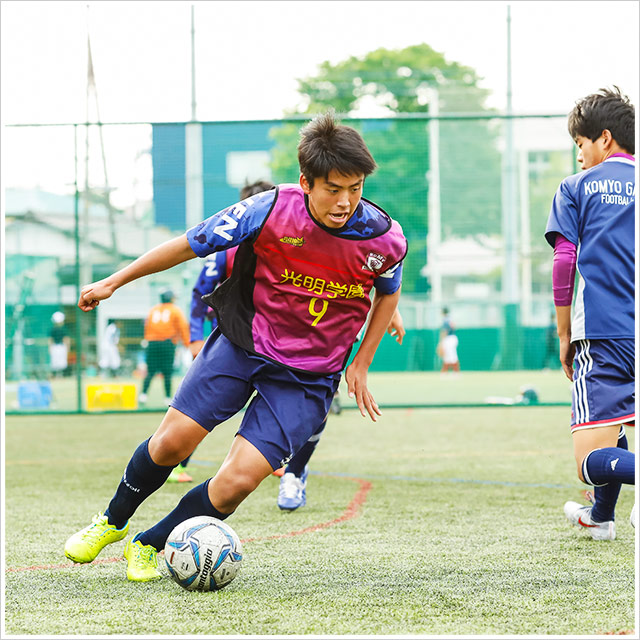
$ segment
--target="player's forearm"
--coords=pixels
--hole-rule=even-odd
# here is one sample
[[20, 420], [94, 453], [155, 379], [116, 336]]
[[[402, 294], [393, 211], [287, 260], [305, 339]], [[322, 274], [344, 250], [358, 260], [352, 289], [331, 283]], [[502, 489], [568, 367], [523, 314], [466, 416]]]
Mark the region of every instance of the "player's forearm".
[[359, 348], [354, 358], [354, 362], [356, 362], [360, 365], [368, 368], [373, 360], [376, 351], [390, 323], [394, 313], [397, 307], [400, 296], [400, 289], [393, 294], [385, 295], [375, 292], [368, 324]]
[[571, 339], [571, 306], [555, 306], [556, 311], [557, 331], [560, 339]]
[[115, 290], [132, 281], [151, 274], [163, 271], [196, 257], [188, 242], [186, 234], [168, 241], [152, 249], [122, 269], [105, 279], [104, 283]]

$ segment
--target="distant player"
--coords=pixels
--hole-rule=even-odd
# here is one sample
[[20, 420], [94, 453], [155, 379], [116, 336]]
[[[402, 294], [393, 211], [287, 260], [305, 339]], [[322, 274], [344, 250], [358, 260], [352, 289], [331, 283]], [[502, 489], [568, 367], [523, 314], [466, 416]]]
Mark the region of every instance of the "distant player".
[[[613, 540], [615, 536], [615, 507], [622, 484], [635, 484], [635, 455], [628, 450], [625, 426], [635, 426], [634, 388], [635, 384], [635, 312], [634, 299], [635, 253], [634, 241], [635, 175], [634, 106], [615, 88], [601, 90], [578, 101], [568, 118], [569, 132], [579, 149], [577, 158], [584, 170], [563, 180], [554, 198], [546, 230], [546, 239], [554, 249], [553, 278], [560, 360], [565, 373], [573, 382], [571, 427], [579, 479], [595, 487], [593, 504], [587, 507], [571, 501], [565, 504], [564, 511], [570, 522], [584, 528], [595, 540]], [[573, 317], [571, 311], [576, 267], [580, 276]]]
[[51, 317], [52, 325], [49, 335], [49, 339], [48, 343], [49, 347], [50, 367], [53, 377], [58, 377], [63, 376], [68, 366], [68, 356], [70, 343], [70, 339], [64, 326], [65, 320], [65, 314], [60, 311], [55, 311]]
[[377, 166], [358, 131], [338, 124], [326, 113], [302, 129], [298, 155], [301, 173], [298, 185], [284, 185], [226, 208], [183, 234], [150, 251], [117, 273], [82, 289], [78, 305], [88, 312], [126, 283], [191, 259], [238, 246], [232, 275], [209, 296], [219, 324], [189, 368], [158, 430], [135, 450], [106, 512], [95, 515], [91, 524], [66, 540], [65, 555], [76, 562], [91, 562], [106, 545], [126, 537], [130, 519], [140, 504], [165, 482], [172, 469], [191, 452], [213, 428], [239, 412], [253, 395], [227, 456], [214, 477], [189, 491], [172, 512], [151, 528], [134, 536], [125, 546], [128, 579], [142, 582], [159, 578], [156, 553], [163, 549], [169, 532], [179, 523], [198, 514], [226, 519], [264, 479], [298, 452], [324, 421], [359, 330], [368, 318], [366, 330], [350, 365], [344, 370], [347, 386], [363, 417], [368, 414], [374, 422], [381, 411], [367, 386], [367, 374], [377, 348], [396, 310], [401, 288], [401, 264], [408, 247], [400, 226], [377, 206], [361, 197], [365, 179]]
[[139, 399], [142, 404], [146, 404], [148, 391], [153, 378], [158, 372], [162, 374], [165, 393], [165, 404], [169, 405], [171, 401], [171, 380], [173, 372], [176, 344], [181, 341], [186, 347], [189, 342], [189, 332], [187, 320], [178, 306], [174, 304], [175, 294], [168, 289], [160, 293], [160, 303], [151, 308], [145, 321], [144, 338], [147, 343], [146, 354], [147, 372]]
[[452, 371], [456, 373], [460, 373], [460, 365], [457, 351], [458, 343], [458, 338], [455, 332], [455, 327], [450, 317], [448, 307], [443, 307], [442, 312], [443, 318], [439, 337], [438, 352], [442, 360], [441, 372], [444, 373], [448, 371]]
[[120, 332], [118, 325], [114, 321], [110, 321], [106, 327], [99, 346], [99, 367], [103, 375], [107, 375], [114, 377], [117, 375], [121, 365], [121, 360], [119, 348]]

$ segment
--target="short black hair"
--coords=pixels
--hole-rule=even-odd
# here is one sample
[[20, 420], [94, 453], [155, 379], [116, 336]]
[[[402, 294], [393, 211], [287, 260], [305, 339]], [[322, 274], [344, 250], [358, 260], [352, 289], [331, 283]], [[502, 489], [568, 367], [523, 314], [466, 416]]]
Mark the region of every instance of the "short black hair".
[[301, 171], [312, 188], [316, 178], [323, 177], [326, 181], [330, 172], [334, 170], [345, 176], [362, 174], [366, 177], [376, 169], [376, 163], [359, 132], [353, 128], [336, 122], [333, 110], [329, 111], [315, 118], [300, 131], [301, 138], [298, 147], [298, 159]]
[[568, 130], [574, 142], [580, 136], [595, 142], [602, 134], [603, 130], [608, 129], [619, 146], [631, 154], [635, 154], [635, 109], [628, 97], [622, 93], [618, 87], [614, 85], [612, 89], [604, 88], [577, 101], [568, 118]]
[[243, 188], [240, 191], [240, 199], [243, 200], [253, 195], [267, 191], [273, 188], [274, 184], [272, 182], [264, 180], [260, 180], [255, 182], [245, 184]]
[[172, 290], [168, 289], [164, 290], [160, 293], [160, 297], [161, 303], [168, 303], [172, 301], [175, 297], [175, 296]]

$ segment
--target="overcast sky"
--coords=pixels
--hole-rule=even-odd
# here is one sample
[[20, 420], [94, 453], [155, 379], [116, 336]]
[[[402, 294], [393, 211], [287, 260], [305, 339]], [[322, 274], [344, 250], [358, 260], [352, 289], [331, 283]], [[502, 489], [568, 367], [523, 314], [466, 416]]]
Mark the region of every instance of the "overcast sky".
[[[507, 2], [376, 1], [267, 1], [195, 2], [196, 84], [197, 120], [277, 119], [299, 102], [296, 79], [314, 75], [322, 61], [338, 62], [383, 47], [394, 50], [425, 42], [449, 60], [473, 67], [490, 93], [487, 105], [503, 111], [506, 105], [507, 53]], [[191, 2], [135, 2], [131, 1], [75, 2], [8, 0], [1, 2], [1, 116], [3, 124], [86, 122], [87, 36], [90, 32], [101, 122], [157, 122], [188, 121], [191, 117]], [[607, 85], [617, 84], [638, 104], [638, 1], [513, 1], [511, 7], [513, 109], [517, 113], [568, 113], [576, 99]], [[79, 149], [81, 174], [83, 167], [83, 127], [76, 147], [69, 128], [6, 128], [2, 136], [2, 179], [4, 187], [37, 187], [59, 193], [69, 193], [74, 181], [74, 153]], [[111, 129], [105, 130], [105, 148], [113, 203], [118, 207], [151, 198], [151, 165], [149, 157], [150, 128]], [[94, 127], [90, 153], [94, 167], [89, 171], [93, 185], [103, 185], [101, 154]], [[96, 110], [92, 103], [88, 121], [96, 122]]]
[[[492, 94], [487, 106], [506, 107], [506, 2], [373, 1], [276, 1], [194, 2], [196, 27], [197, 118], [204, 120], [277, 118], [297, 103], [295, 79], [313, 75], [322, 61], [338, 62], [352, 55], [359, 56], [379, 47], [398, 48], [425, 42], [449, 59], [475, 68]], [[191, 119], [191, 2], [41, 2], [2, 1], [2, 119], [4, 123], [85, 121], [86, 43], [89, 28], [102, 121], [181, 121]], [[575, 99], [604, 85], [617, 84], [638, 103], [638, 2], [593, 1], [515, 2], [511, 3], [513, 103], [516, 112], [569, 112]]]

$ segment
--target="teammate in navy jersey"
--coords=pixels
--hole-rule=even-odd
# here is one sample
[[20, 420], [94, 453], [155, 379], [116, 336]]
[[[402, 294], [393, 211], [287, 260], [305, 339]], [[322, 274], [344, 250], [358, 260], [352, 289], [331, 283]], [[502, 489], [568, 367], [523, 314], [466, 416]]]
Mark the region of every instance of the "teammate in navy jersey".
[[314, 435], [324, 420], [359, 331], [368, 323], [353, 359], [344, 372], [349, 395], [354, 397], [362, 416], [376, 420], [381, 413], [367, 385], [367, 373], [378, 346], [394, 315], [400, 294], [402, 263], [408, 247], [400, 226], [378, 206], [361, 197], [365, 179], [377, 166], [358, 131], [336, 123], [330, 113], [317, 118], [302, 129], [297, 152], [301, 173], [298, 185], [283, 185], [222, 210], [179, 237], [160, 245], [110, 277], [82, 288], [78, 306], [85, 312], [93, 309], [126, 283], [192, 259], [238, 246], [231, 276], [207, 298], [216, 311], [218, 325], [188, 370], [158, 430], [136, 449], [106, 511], [95, 515], [91, 524], [67, 539], [65, 555], [76, 562], [91, 562], [107, 544], [126, 538], [130, 518], [146, 498], [163, 485], [172, 469], [191, 452], [213, 428], [239, 412], [253, 395], [228, 454], [214, 477], [189, 491], [172, 512], [151, 528], [134, 536], [125, 547], [128, 579], [135, 581], [158, 579], [157, 556], [172, 529], [183, 520], [202, 514], [225, 520], [265, 477], [284, 464]]
[[[635, 426], [635, 249], [634, 245], [635, 173], [635, 147], [634, 108], [615, 86], [588, 96], [577, 102], [568, 119], [569, 132], [579, 149], [577, 158], [584, 170], [563, 180], [554, 198], [546, 230], [546, 240], [554, 247], [553, 286], [561, 364], [566, 375], [573, 380], [571, 427], [578, 474], [581, 481], [595, 486], [592, 505], [584, 506], [572, 501], [565, 503], [564, 512], [571, 523], [583, 528], [596, 540], [615, 540], [615, 508], [622, 484], [635, 484], [635, 455], [629, 450], [624, 425]], [[580, 276], [572, 319], [571, 312], [576, 267]], [[634, 505], [630, 521], [636, 526]]]
[[230, 270], [236, 248], [211, 254], [206, 260], [197, 278], [192, 291], [189, 322], [190, 326], [190, 340], [189, 349], [194, 358], [198, 354], [204, 344], [204, 338], [205, 322], [210, 322], [211, 332], [215, 329], [217, 323], [213, 309], [203, 302], [202, 297], [211, 292], [230, 275]]
[[[190, 340], [188, 347], [192, 356], [195, 358], [204, 344], [204, 330], [205, 320], [210, 322], [212, 332], [217, 325], [214, 310], [202, 301], [202, 297], [211, 292], [230, 275], [237, 246], [226, 251], [214, 253], [207, 257], [206, 261], [197, 278], [192, 291], [189, 322]], [[167, 479], [168, 483], [189, 483], [194, 479], [187, 473], [186, 469], [192, 454], [179, 463], [172, 471]], [[270, 182], [261, 180], [250, 184], [246, 184], [240, 191], [240, 200], [273, 188], [275, 185]]]
[[[207, 258], [193, 288], [190, 310], [190, 340], [189, 349], [194, 357], [198, 354], [204, 344], [204, 320], [211, 322], [211, 331], [215, 329], [217, 323], [213, 309], [202, 300], [203, 296], [210, 293], [230, 275], [237, 246], [229, 250], [210, 254]], [[271, 181], [260, 180], [244, 186], [239, 193], [241, 201], [260, 193], [271, 189], [275, 186]]]

